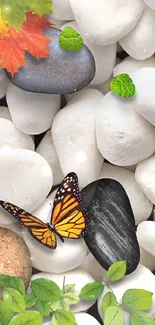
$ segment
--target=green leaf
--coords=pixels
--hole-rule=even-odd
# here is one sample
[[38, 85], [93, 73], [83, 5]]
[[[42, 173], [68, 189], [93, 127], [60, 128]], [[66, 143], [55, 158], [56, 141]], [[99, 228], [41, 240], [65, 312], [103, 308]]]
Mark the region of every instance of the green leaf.
[[104, 289], [104, 285], [102, 283], [98, 282], [91, 282], [93, 283], [89, 283], [83, 287], [80, 293], [80, 297], [83, 299], [88, 300], [94, 300], [98, 299], [98, 298], [102, 293]]
[[60, 289], [55, 282], [51, 281], [52, 280], [44, 279], [40, 278], [40, 279], [33, 280], [31, 283], [31, 287], [34, 294], [40, 300], [44, 302], [52, 302], [61, 300], [62, 296]]
[[37, 300], [36, 306], [38, 310], [41, 314], [41, 315], [45, 316], [49, 316], [51, 308], [51, 303], [49, 302], [43, 302], [39, 300]]
[[57, 325], [77, 325], [75, 317], [73, 313], [69, 311], [67, 311], [63, 309], [58, 309], [54, 314], [54, 316], [57, 322]]
[[23, 280], [21, 278], [12, 276], [10, 279], [9, 284], [8, 286], [17, 290], [18, 291], [23, 295], [25, 294], [25, 286]]
[[123, 294], [122, 301], [123, 305], [127, 307], [128, 309], [133, 310], [137, 310], [135, 311], [141, 310], [141, 311], [150, 309], [150, 308], [152, 305], [152, 297], [153, 293], [150, 292], [142, 289], [129, 289]]
[[23, 5], [23, 0], [5, 0], [4, 3], [1, 8], [2, 12], [2, 15], [3, 19], [7, 21], [9, 25], [13, 26], [16, 30], [20, 30], [19, 29], [23, 23], [26, 19], [26, 14], [25, 9]]
[[42, 316], [39, 312], [35, 311], [26, 311], [24, 312], [19, 314], [13, 317], [9, 324], [10, 325], [42, 325]]
[[1, 299], [0, 301], [0, 325], [8, 325], [13, 316], [13, 312], [9, 309], [6, 307], [5, 302], [4, 303]]
[[25, 7], [26, 7], [33, 12], [40, 16], [43, 15], [52, 13], [52, 1], [50, 0], [25, 0]]
[[130, 325], [155, 325], [155, 320], [148, 315], [147, 313], [143, 312], [132, 312], [130, 315]]
[[123, 325], [124, 323], [124, 317], [122, 309], [118, 306], [112, 306], [108, 308], [105, 313], [104, 320], [104, 325]]
[[1, 274], [0, 274], [0, 287], [6, 287], [10, 284], [9, 283], [11, 277], [9, 275]]
[[60, 34], [59, 39], [59, 43], [60, 47], [66, 50], [72, 51], [75, 52], [80, 51], [83, 47], [83, 40], [80, 34], [75, 31], [72, 27], [68, 26], [69, 27], [64, 28]]
[[53, 315], [51, 324], [54, 325], [60, 325], [60, 323], [58, 323], [54, 315]]
[[65, 285], [64, 288], [64, 293], [74, 293], [75, 291], [75, 284], [67, 284], [69, 285]]
[[24, 295], [25, 305], [26, 308], [30, 308], [35, 305], [36, 301], [37, 303], [37, 298], [33, 293], [29, 293], [31, 294], [27, 294], [25, 297]]
[[80, 301], [79, 297], [74, 294], [69, 292], [70, 293], [66, 293], [63, 295], [63, 299], [66, 304], [71, 305], [76, 304]]
[[126, 272], [126, 261], [119, 261], [115, 263], [110, 266], [106, 274], [106, 277], [108, 281], [112, 282], [117, 281], [123, 278]]
[[125, 73], [121, 74], [116, 77], [111, 81], [110, 86], [111, 91], [120, 96], [126, 98], [134, 96], [136, 91], [135, 85], [134, 85], [132, 80], [128, 74], [123, 74]]
[[55, 301], [57, 302], [53, 302], [51, 305], [51, 309], [52, 311], [56, 311], [57, 309], [61, 307], [61, 301]]
[[70, 309], [69, 303], [68, 305], [63, 299], [60, 303], [60, 308], [57, 309], [59, 309], [63, 308], [65, 310], [69, 311]]
[[106, 293], [102, 300], [102, 311], [104, 312], [111, 306], [115, 306], [117, 305], [117, 301], [115, 295], [111, 292], [107, 292], [109, 293]]
[[25, 302], [23, 297], [17, 290], [8, 287], [8, 288], [3, 289], [3, 299], [8, 307], [14, 312], [21, 312], [25, 310]]

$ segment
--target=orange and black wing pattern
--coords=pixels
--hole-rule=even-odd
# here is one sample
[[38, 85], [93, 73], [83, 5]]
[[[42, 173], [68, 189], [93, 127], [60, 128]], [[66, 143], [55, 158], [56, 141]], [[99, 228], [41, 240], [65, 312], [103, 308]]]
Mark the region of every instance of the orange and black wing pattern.
[[31, 235], [38, 241], [44, 245], [51, 248], [56, 248], [56, 237], [54, 233], [47, 224], [46, 224], [39, 219], [20, 208], [8, 202], [2, 201], [0, 201], [0, 205], [9, 213], [23, 225], [27, 228]]
[[81, 195], [78, 184], [78, 179], [76, 174], [72, 172], [67, 175], [64, 179], [57, 191], [52, 212], [51, 220], [51, 224], [55, 227], [56, 232], [62, 237], [77, 239], [85, 234], [87, 226], [87, 219], [88, 219], [86, 211], [82, 208], [82, 204]]

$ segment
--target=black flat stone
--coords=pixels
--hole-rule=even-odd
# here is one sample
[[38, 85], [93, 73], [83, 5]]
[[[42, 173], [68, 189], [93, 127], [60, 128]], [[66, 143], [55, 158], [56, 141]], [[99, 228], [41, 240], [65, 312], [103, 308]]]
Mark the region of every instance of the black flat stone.
[[83, 206], [87, 209], [89, 217], [88, 229], [85, 237], [85, 241], [89, 249], [101, 266], [107, 270], [112, 263], [121, 260], [127, 260], [127, 274], [132, 273], [136, 268], [140, 259], [140, 252], [135, 230], [136, 230], [134, 217], [128, 197], [124, 189], [120, 183], [114, 180], [108, 179], [102, 179], [94, 182], [85, 187], [82, 191]]
[[88, 48], [84, 45], [82, 49], [77, 52], [67, 51], [63, 49], [59, 46], [59, 37], [61, 30], [52, 27], [45, 30], [44, 34], [53, 41], [49, 45], [49, 54], [48, 58], [40, 59], [38, 60], [30, 54], [28, 53], [25, 54], [26, 58], [26, 68], [22, 66], [12, 79], [10, 74], [6, 72], [8, 77], [13, 84], [18, 87], [26, 91], [34, 92], [38, 93], [55, 94], [64, 94], [73, 93], [82, 89], [90, 83], [94, 77], [95, 73], [95, 62], [93, 56]]

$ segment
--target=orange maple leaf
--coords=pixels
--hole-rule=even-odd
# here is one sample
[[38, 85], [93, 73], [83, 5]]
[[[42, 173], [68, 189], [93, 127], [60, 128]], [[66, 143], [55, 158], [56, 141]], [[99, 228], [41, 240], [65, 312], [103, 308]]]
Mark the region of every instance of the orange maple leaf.
[[52, 25], [46, 17], [42, 16], [38, 16], [30, 12], [27, 12], [27, 18], [18, 32], [12, 27], [10, 26], [6, 35], [0, 35], [0, 61], [1, 67], [6, 68], [8, 72], [10, 72], [13, 76], [18, 70], [20, 66], [26, 67], [25, 56], [25, 51], [27, 51], [37, 58], [44, 58], [48, 57], [49, 51], [48, 44], [52, 41], [46, 37], [42, 32], [42, 30]]

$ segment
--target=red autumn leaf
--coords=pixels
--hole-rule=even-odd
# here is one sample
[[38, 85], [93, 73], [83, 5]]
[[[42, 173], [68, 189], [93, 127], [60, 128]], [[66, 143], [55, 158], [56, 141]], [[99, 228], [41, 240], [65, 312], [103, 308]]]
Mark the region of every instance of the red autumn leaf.
[[49, 51], [48, 45], [51, 41], [42, 33], [42, 30], [52, 25], [47, 18], [42, 16], [40, 17], [28, 11], [27, 15], [27, 19], [22, 26], [18, 33], [13, 27], [9, 27], [7, 35], [0, 35], [0, 61], [1, 67], [6, 68], [8, 72], [9, 72], [13, 75], [18, 71], [19, 67], [26, 66], [25, 57], [25, 51], [27, 51], [37, 58], [44, 58], [48, 57]]

